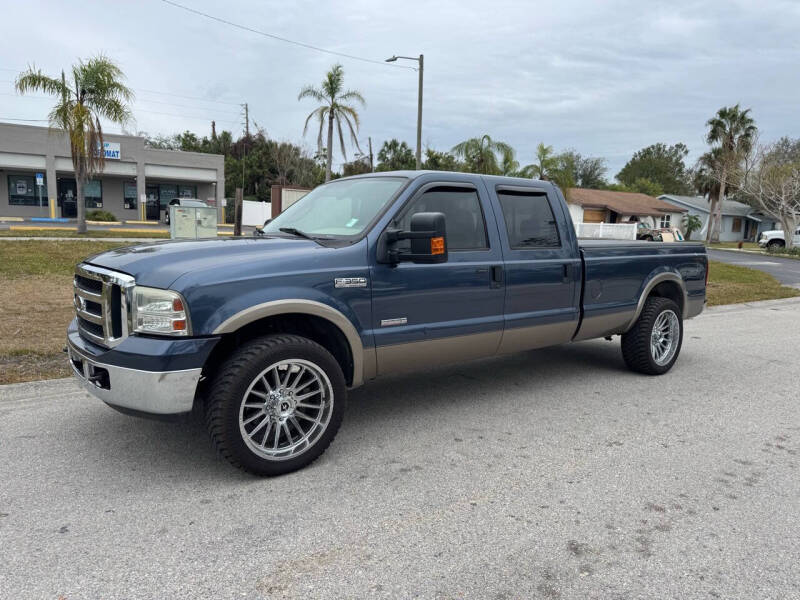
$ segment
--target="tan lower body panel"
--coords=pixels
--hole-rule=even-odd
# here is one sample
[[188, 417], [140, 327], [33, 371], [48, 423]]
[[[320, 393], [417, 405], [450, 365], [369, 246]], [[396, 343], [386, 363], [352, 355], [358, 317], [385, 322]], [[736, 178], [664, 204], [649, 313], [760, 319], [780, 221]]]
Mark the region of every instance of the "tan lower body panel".
[[545, 347], [569, 342], [578, 322], [571, 321], [554, 324], [541, 325], [507, 330], [444, 338], [378, 347], [377, 351], [378, 375], [408, 372], [431, 368], [452, 363]]
[[635, 311], [625, 311], [620, 311], [622, 312], [586, 317], [582, 320], [579, 332], [575, 339], [577, 341], [603, 337], [608, 335], [625, 332]]

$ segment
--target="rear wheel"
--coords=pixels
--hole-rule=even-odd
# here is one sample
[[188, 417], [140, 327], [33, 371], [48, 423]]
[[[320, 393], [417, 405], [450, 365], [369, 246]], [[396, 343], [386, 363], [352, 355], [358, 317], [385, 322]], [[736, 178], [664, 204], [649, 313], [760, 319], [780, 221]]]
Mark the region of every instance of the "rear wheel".
[[646, 301], [642, 311], [634, 326], [622, 336], [622, 353], [627, 366], [633, 371], [653, 375], [659, 375], [669, 371], [677, 359], [681, 349], [683, 334], [683, 326], [680, 309], [676, 303], [668, 298], [650, 297]]
[[270, 335], [250, 342], [235, 352], [220, 369], [209, 390], [206, 419], [210, 434], [220, 454], [236, 466], [258, 475], [279, 475], [299, 469], [311, 463], [325, 451], [337, 433], [344, 414], [346, 398], [345, 382], [340, 366], [328, 351], [313, 341], [294, 335]]
[[784, 247], [786, 243], [782, 240], [771, 240], [767, 245], [768, 249], [773, 250], [779, 249]]

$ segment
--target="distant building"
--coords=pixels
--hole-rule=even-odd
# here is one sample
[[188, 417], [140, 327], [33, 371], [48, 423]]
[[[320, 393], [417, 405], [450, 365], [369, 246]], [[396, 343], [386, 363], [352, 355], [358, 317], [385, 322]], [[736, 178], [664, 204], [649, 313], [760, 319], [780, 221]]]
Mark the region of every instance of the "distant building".
[[570, 188], [568, 195], [568, 206], [574, 223], [613, 223], [642, 222], [651, 227], [659, 228], [672, 227], [682, 228], [682, 216], [687, 212], [686, 208], [677, 206], [645, 194], [637, 193], [577, 188]]
[[[777, 218], [773, 216], [763, 214], [749, 205], [728, 199], [722, 201], [722, 219], [720, 231], [720, 241], [756, 241], [762, 231], [772, 230], [781, 228]], [[688, 210], [688, 214], [698, 216], [703, 224], [699, 234], [695, 234], [696, 239], [705, 239], [709, 222], [710, 208], [710, 201], [704, 196], [684, 196], [668, 194], [658, 196], [660, 200]]]
[[[143, 137], [105, 134], [105, 168], [102, 174], [87, 183], [85, 190], [86, 210], [100, 209], [113, 213], [119, 220], [158, 219], [163, 217], [164, 207], [175, 197], [197, 198], [219, 208], [224, 195], [224, 157], [220, 155], [146, 148]], [[75, 180], [68, 140], [65, 135], [47, 128], [0, 123], [0, 217], [75, 217], [77, 213]]]

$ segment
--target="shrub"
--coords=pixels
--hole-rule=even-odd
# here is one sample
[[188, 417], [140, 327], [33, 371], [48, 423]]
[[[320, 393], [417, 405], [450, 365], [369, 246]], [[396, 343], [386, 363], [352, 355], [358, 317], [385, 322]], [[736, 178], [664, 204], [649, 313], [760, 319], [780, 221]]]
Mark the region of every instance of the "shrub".
[[792, 256], [800, 258], [800, 247], [792, 247], [790, 250], [783, 246], [777, 247], [772, 246], [767, 248], [769, 253], [774, 254], [781, 255], [785, 255]]
[[98, 221], [113, 222], [118, 220], [112, 213], [102, 210], [93, 210], [87, 212], [86, 216], [86, 220], [91, 221]]

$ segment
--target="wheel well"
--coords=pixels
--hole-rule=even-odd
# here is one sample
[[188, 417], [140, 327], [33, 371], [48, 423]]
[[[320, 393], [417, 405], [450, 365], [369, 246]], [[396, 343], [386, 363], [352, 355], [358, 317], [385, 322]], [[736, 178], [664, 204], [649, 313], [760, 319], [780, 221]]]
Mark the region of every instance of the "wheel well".
[[335, 325], [322, 317], [300, 313], [291, 313], [267, 317], [248, 323], [235, 332], [224, 335], [209, 357], [203, 370], [203, 375], [210, 379], [216, 369], [233, 350], [252, 339], [266, 335], [279, 333], [300, 335], [316, 342], [329, 351], [340, 365], [347, 384], [352, 384], [354, 368], [352, 352], [344, 333]]
[[672, 300], [677, 304], [680, 309], [682, 318], [685, 309], [684, 304], [684, 296], [683, 291], [678, 283], [674, 281], [663, 281], [655, 286], [649, 293], [648, 297], [654, 296], [667, 298]]
[[785, 246], [785, 241], [780, 239], [773, 239], [768, 241], [767, 245]]

